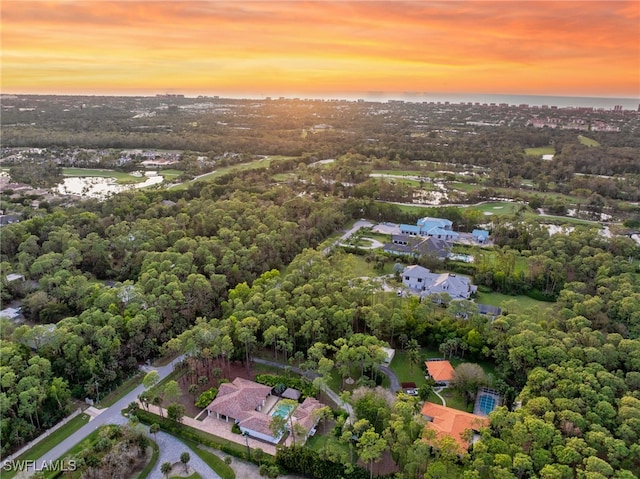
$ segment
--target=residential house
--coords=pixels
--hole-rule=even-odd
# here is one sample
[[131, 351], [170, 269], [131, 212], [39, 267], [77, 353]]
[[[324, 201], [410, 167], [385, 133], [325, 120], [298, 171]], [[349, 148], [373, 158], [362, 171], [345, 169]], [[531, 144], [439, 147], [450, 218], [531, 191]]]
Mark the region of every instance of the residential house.
[[417, 236], [424, 237], [429, 236], [439, 240], [452, 241], [458, 238], [458, 233], [452, 230], [453, 223], [449, 220], [445, 219], [425, 217], [418, 220], [416, 226], [403, 224], [400, 225], [401, 234], [409, 236]]
[[469, 299], [477, 290], [477, 286], [471, 284], [470, 280], [466, 277], [457, 275], [452, 273], [444, 273], [440, 274], [432, 273], [426, 268], [415, 265], [405, 268], [402, 274], [402, 280], [404, 285], [419, 293], [422, 299], [423, 297], [440, 293], [446, 293], [450, 296], [452, 300], [459, 299]]
[[477, 243], [484, 244], [488, 241], [489, 233], [488, 231], [479, 229], [474, 229], [472, 232], [472, 236], [473, 240], [477, 242]]
[[453, 379], [454, 370], [450, 362], [446, 360], [433, 359], [425, 361], [425, 365], [427, 370], [428, 376], [436, 382], [436, 384], [447, 387]]
[[469, 413], [429, 402], [425, 402], [421, 412], [427, 420], [426, 428], [434, 431], [437, 439], [446, 436], [453, 438], [459, 445], [462, 453], [466, 453], [470, 445], [480, 439], [479, 432], [481, 428], [488, 427], [489, 423], [488, 419]]
[[[314, 433], [314, 429], [318, 421], [317, 415], [312, 413], [324, 406], [314, 398], [306, 398], [301, 404], [294, 408], [279, 405], [279, 398], [270, 394], [273, 388], [240, 378], [236, 378], [233, 382], [220, 384], [218, 395], [207, 407], [208, 415], [227, 422], [235, 422], [242, 432], [254, 438], [277, 444], [282, 439], [283, 433], [275, 437], [270, 428], [273, 415], [277, 414], [287, 418], [292, 414], [292, 422], [301, 424], [307, 430], [305, 439]], [[287, 389], [285, 393], [287, 397], [293, 399], [300, 397], [299, 392], [293, 389]]]
[[16, 215], [13, 215], [9, 214], [7, 215], [0, 215], [0, 226], [3, 226], [19, 222], [20, 221], [20, 217]]
[[431, 237], [424, 238], [401, 235], [392, 235], [392, 242], [388, 243], [383, 246], [383, 251], [390, 254], [411, 256], [412, 257], [431, 256], [443, 260], [447, 258], [450, 253], [450, 243]]

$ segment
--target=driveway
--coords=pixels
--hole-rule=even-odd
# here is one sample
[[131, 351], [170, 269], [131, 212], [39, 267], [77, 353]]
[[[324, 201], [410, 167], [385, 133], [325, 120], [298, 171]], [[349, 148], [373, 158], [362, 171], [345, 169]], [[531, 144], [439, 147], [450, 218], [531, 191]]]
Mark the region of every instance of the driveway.
[[[132, 402], [136, 402], [138, 395], [144, 391], [144, 385], [139, 385], [134, 389], [110, 407], [105, 409], [88, 423], [36, 460], [35, 464], [39, 469], [46, 463], [51, 463], [61, 457], [74, 446], [99, 427], [106, 424], [126, 424], [128, 419], [121, 415], [121, 411], [125, 408]], [[159, 376], [159, 381], [163, 379], [173, 371], [175, 365], [183, 360], [186, 355], [181, 355], [172, 361], [167, 365], [156, 369]]]
[[380, 366], [380, 371], [388, 377], [390, 381], [390, 387], [391, 391], [395, 393], [401, 389], [399, 381], [394, 371], [390, 367], [386, 366]]
[[221, 479], [219, 475], [214, 471], [190, 448], [176, 438], [163, 432], [158, 432], [153, 438], [159, 447], [159, 456], [156, 465], [149, 475], [148, 479], [166, 479], [164, 474], [160, 470], [162, 463], [167, 462], [173, 464], [180, 461], [180, 455], [184, 452], [188, 452], [190, 456], [190, 460], [188, 464], [192, 469], [199, 473], [202, 478]]

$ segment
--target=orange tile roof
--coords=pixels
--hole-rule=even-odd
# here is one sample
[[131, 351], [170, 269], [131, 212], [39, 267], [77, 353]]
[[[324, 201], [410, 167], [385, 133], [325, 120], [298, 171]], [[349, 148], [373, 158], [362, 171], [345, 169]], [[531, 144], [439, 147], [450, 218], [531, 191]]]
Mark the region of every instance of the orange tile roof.
[[424, 361], [429, 374], [436, 382], [445, 381], [451, 381], [453, 378], [453, 372], [454, 370], [449, 361]]
[[426, 427], [435, 431], [437, 437], [448, 436], [454, 439], [462, 447], [462, 452], [467, 452], [469, 445], [468, 441], [463, 439], [464, 432], [469, 429], [477, 431], [481, 428], [489, 425], [489, 419], [469, 413], [429, 402], [425, 402], [421, 414], [434, 419], [427, 423]]

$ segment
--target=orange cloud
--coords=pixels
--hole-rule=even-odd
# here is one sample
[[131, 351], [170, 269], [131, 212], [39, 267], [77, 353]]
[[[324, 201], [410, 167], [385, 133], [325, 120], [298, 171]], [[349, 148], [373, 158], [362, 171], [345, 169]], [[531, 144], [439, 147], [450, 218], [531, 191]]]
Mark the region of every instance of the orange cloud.
[[1, 4], [2, 50], [2, 91], [25, 92], [158, 92], [167, 89], [188, 92], [252, 93], [358, 91], [439, 91], [640, 96], [640, 4], [636, 1], [530, 1], [516, 2], [453, 1], [437, 2], [285, 1], [281, 2], [163, 1], [126, 0], [116, 1], [54, 1], [6, 0]]

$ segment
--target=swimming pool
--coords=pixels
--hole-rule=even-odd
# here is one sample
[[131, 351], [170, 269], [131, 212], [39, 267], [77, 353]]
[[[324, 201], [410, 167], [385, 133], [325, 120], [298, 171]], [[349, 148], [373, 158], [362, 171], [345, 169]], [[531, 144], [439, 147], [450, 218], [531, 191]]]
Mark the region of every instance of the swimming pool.
[[487, 416], [490, 413], [495, 409], [497, 400], [491, 395], [487, 394], [483, 394], [478, 397], [479, 404], [479, 408], [480, 412]]
[[294, 408], [294, 406], [290, 404], [286, 404], [278, 403], [274, 409], [271, 414], [272, 417], [277, 416], [283, 418], [288, 418]]

